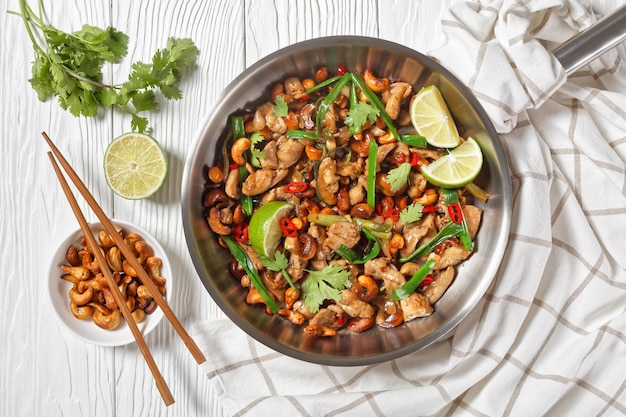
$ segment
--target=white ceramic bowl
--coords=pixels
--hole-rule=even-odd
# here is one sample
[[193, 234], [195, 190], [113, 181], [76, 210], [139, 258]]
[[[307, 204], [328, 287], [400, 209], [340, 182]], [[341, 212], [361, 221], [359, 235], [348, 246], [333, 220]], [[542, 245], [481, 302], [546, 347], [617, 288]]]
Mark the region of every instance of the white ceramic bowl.
[[[60, 266], [68, 263], [66, 259], [66, 251], [72, 243], [79, 249], [83, 234], [80, 228], [71, 233], [61, 242], [52, 257], [49, 266], [48, 290], [53, 310], [62, 326], [72, 334], [83, 341], [97, 345], [106, 346], [121, 346], [135, 341], [129, 327], [124, 320], [116, 330], [106, 330], [99, 327], [91, 319], [81, 320], [74, 317], [70, 309], [69, 291], [72, 287], [72, 283], [60, 277], [65, 273]], [[152, 248], [155, 256], [159, 257], [163, 262], [160, 275], [167, 279], [166, 286], [166, 300], [171, 297], [172, 283], [172, 273], [170, 263], [164, 249], [154, 237], [138, 226], [119, 220], [111, 220], [118, 229], [123, 229], [128, 233], [134, 232], [140, 235]], [[158, 307], [152, 314], [146, 315], [144, 320], [137, 324], [144, 337], [153, 330], [162, 319], [164, 314]], [[97, 242], [98, 232], [105, 229], [100, 223], [89, 223]]]

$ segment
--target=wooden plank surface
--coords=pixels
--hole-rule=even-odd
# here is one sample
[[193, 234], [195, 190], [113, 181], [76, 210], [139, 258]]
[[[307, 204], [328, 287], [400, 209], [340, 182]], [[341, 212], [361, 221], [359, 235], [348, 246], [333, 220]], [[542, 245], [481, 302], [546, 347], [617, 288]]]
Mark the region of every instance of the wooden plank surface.
[[[129, 118], [107, 111], [92, 119], [76, 118], [58, 108], [56, 101], [39, 102], [28, 81], [33, 53], [21, 19], [5, 12], [0, 15], [0, 25], [5, 32], [0, 41], [0, 94], [3, 99], [1, 118], [0, 163], [0, 235], [3, 243], [0, 252], [4, 272], [0, 284], [0, 298], [3, 347], [0, 359], [0, 416], [167, 416], [224, 415], [207, 380], [169, 324], [164, 322], [146, 339], [177, 402], [165, 409], [136, 345], [114, 348], [92, 346], [73, 337], [62, 328], [53, 315], [46, 290], [49, 257], [64, 236], [78, 227], [52, 173], [40, 132], [48, 132], [110, 216], [133, 222], [153, 233], [164, 246], [172, 262], [174, 290], [170, 300], [173, 309], [187, 328], [193, 322], [223, 315], [198, 281], [186, 248], [180, 212], [180, 185], [188, 150], [204, 118], [229, 82], [247, 67], [280, 48], [306, 39], [332, 35], [364, 35], [393, 40], [425, 53], [443, 40], [438, 24], [440, 15], [453, 1], [411, 0], [223, 0], [123, 1], [44, 1], [48, 19], [57, 27], [70, 31], [79, 29], [83, 23], [103, 27], [111, 25], [130, 36], [128, 55], [120, 65], [106, 67], [104, 81], [118, 83], [127, 77], [131, 62], [150, 59], [154, 50], [164, 47], [168, 36], [191, 37], [200, 49], [197, 68], [187, 74], [182, 85], [184, 97], [180, 102], [163, 102], [160, 112], [150, 115], [152, 131], [168, 154], [170, 173], [163, 189], [152, 199], [131, 202], [112, 195], [106, 184], [101, 167], [104, 150], [111, 139], [131, 128]], [[595, 0], [594, 9], [603, 14], [623, 4], [624, 0]], [[3, 2], [3, 11], [18, 9], [17, 1]], [[78, 199], [90, 220], [96, 220], [83, 202]]]

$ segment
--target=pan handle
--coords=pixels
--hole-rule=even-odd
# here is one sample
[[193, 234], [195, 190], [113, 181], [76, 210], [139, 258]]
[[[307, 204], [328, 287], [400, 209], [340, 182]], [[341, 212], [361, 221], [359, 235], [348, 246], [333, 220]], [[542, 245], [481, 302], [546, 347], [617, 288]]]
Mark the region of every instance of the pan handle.
[[626, 4], [599, 20], [586, 30], [576, 35], [555, 50], [554, 55], [560, 62], [565, 70], [565, 74], [569, 75], [613, 47], [626, 40]]

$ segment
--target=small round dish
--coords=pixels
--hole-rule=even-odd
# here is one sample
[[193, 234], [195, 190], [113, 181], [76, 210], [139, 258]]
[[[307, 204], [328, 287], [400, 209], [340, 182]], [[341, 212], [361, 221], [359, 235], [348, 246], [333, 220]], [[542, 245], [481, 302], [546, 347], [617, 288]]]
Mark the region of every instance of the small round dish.
[[[114, 330], [106, 330], [97, 326], [90, 317], [83, 320], [75, 318], [70, 309], [69, 292], [73, 284], [61, 277], [67, 272], [60, 268], [62, 264], [69, 265], [66, 259], [66, 253], [69, 246], [73, 244], [80, 249], [83, 235], [82, 230], [78, 229], [71, 233], [59, 244], [50, 261], [48, 279], [48, 291], [53, 309], [63, 327], [76, 337], [88, 343], [103, 346], [122, 346], [135, 341], [133, 334], [123, 318], [121, 324]], [[111, 220], [118, 230], [122, 229], [129, 233], [133, 232], [139, 234], [143, 239], [152, 248], [154, 255], [162, 260], [161, 276], [167, 279], [165, 286], [167, 299], [171, 296], [172, 280], [171, 266], [164, 249], [155, 238], [146, 231], [139, 227], [130, 223], [118, 220]], [[144, 337], [155, 328], [162, 319], [164, 314], [158, 306], [152, 314], [146, 314], [144, 320], [139, 322], [138, 326]], [[100, 222], [90, 223], [91, 229], [98, 243], [98, 233], [105, 229]]]

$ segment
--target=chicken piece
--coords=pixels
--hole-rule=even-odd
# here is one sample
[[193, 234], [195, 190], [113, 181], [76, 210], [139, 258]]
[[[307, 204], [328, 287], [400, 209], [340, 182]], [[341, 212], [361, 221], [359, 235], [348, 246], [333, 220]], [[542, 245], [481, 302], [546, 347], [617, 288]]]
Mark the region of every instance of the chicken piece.
[[407, 322], [416, 318], [429, 316], [433, 313], [433, 309], [427, 297], [421, 294], [415, 292], [411, 294], [410, 293], [409, 297], [402, 299], [400, 302], [403, 314], [404, 321]]
[[307, 262], [302, 259], [302, 257], [297, 254], [291, 253], [289, 260], [289, 265], [287, 269], [287, 272], [292, 279], [293, 282], [296, 282], [301, 279], [304, 275], [304, 269], [306, 266]]
[[310, 319], [309, 324], [326, 326], [336, 330], [342, 327], [338, 323], [337, 316], [336, 312], [327, 308], [321, 308], [315, 315], [314, 317]]
[[412, 170], [409, 175], [409, 187], [407, 191], [407, 195], [412, 199], [419, 198], [423, 194], [427, 187], [428, 183], [421, 173]]
[[336, 170], [337, 175], [344, 177], [348, 177], [351, 179], [355, 179], [359, 177], [363, 172], [364, 166], [365, 164], [363, 158], [359, 158], [353, 162], [345, 162], [341, 160], [337, 161]]
[[285, 201], [290, 203], [295, 206], [300, 203], [300, 199], [294, 196], [294, 194], [286, 192], [286, 186], [279, 186], [271, 189], [263, 194], [262, 203], [266, 204], [273, 201]]
[[426, 241], [433, 237], [437, 232], [435, 225], [434, 218], [435, 216], [431, 213], [430, 213], [414, 224], [405, 226], [403, 230], [403, 234], [405, 245], [399, 252], [401, 257], [406, 257], [413, 253], [418, 246], [418, 243], [422, 240]]
[[336, 161], [332, 158], [324, 158], [320, 164], [318, 169], [317, 186], [318, 194], [325, 203], [331, 206], [337, 204], [337, 194], [339, 187], [338, 177], [336, 174]]
[[279, 169], [275, 170], [267, 169], [262, 169], [252, 172], [243, 183], [242, 186], [242, 193], [249, 196], [254, 196], [263, 193], [281, 181], [287, 176], [289, 171], [286, 169]]
[[429, 256], [436, 260], [436, 263], [434, 267], [435, 270], [440, 270], [456, 265], [465, 260], [471, 255], [471, 251], [467, 251], [462, 244], [458, 244], [447, 248], [439, 256], [433, 253]]
[[472, 240], [474, 239], [478, 230], [481, 220], [483, 210], [475, 206], [471, 205], [466, 205], [462, 207], [463, 212], [468, 228]]
[[341, 291], [341, 300], [336, 303], [343, 309], [343, 311], [347, 314], [352, 317], [366, 318], [370, 318], [374, 316], [375, 310], [372, 305], [366, 302], [359, 300], [353, 292], [349, 288]]
[[400, 109], [402, 101], [410, 96], [412, 90], [412, 86], [405, 82], [398, 82], [391, 84], [390, 88], [382, 93], [382, 98], [385, 105], [385, 109], [387, 113], [392, 120], [396, 120], [400, 113]]
[[260, 259], [258, 254], [251, 246], [246, 244], [240, 243], [240, 245], [246, 253], [252, 262], [255, 267], [259, 270], [264, 268], [264, 267]]
[[287, 140], [279, 142], [278, 146], [277, 155], [279, 168], [285, 169], [290, 167], [296, 163], [300, 158], [304, 149], [305, 149], [305, 145], [300, 141], [291, 139], [287, 139]]
[[388, 143], [386, 144], [380, 145], [377, 151], [376, 160], [377, 164], [381, 164], [390, 152], [391, 152], [395, 149], [396, 145], [396, 143]]
[[357, 184], [353, 186], [349, 189], [348, 194], [351, 206], [353, 206], [364, 201], [365, 200], [367, 184], [367, 178], [364, 174], [358, 177]]
[[278, 169], [279, 165], [277, 154], [277, 142], [273, 140], [270, 141], [269, 140], [263, 149], [264, 156], [266, 157], [260, 158], [261, 167], [264, 169]]
[[455, 272], [453, 267], [449, 265], [445, 270], [441, 271], [437, 271], [432, 274], [433, 278], [433, 282], [425, 286], [422, 292], [423, 295], [428, 298], [431, 305], [438, 301], [449, 286], [452, 282]]
[[352, 248], [360, 241], [360, 232], [359, 227], [356, 223], [349, 221], [343, 221], [341, 222], [336, 222], [327, 227], [326, 232], [326, 238], [324, 241], [323, 246], [331, 249], [335, 251], [343, 244], [348, 247]]
[[397, 269], [395, 265], [391, 264], [390, 258], [377, 258], [365, 263], [364, 268], [364, 273], [371, 276], [376, 279], [384, 280], [384, 287], [387, 294], [391, 294], [392, 291], [401, 286], [406, 282], [405, 278]]

